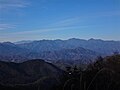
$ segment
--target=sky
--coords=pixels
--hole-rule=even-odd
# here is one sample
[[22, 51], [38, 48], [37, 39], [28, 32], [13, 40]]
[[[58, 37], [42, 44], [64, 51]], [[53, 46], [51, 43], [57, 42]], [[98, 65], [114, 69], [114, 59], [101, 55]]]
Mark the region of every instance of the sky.
[[0, 0], [0, 42], [9, 41], [13, 42], [23, 40], [30, 40], [53, 39], [67, 39], [72, 38], [89, 39], [91, 38], [109, 40], [120, 40], [120, 0]]

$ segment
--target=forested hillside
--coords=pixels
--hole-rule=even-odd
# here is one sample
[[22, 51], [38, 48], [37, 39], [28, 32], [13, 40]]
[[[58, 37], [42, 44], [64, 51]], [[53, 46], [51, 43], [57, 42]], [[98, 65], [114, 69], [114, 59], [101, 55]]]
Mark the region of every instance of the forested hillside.
[[120, 55], [118, 54], [114, 54], [116, 55], [109, 56], [102, 58], [101, 56], [97, 58], [97, 59], [94, 63], [90, 63], [87, 67], [88, 68], [80, 68], [82, 67], [78, 65], [70, 66], [66, 66], [66, 68], [64, 71], [59, 69], [59, 68], [49, 63], [47, 63], [42, 60], [43, 61], [37, 60], [33, 60], [25, 62], [18, 64], [14, 63], [0, 62], [0, 74], [0, 89], [3, 90], [11, 90], [9, 89], [16, 90], [27, 90], [25, 89], [34, 90], [119, 90], [120, 88]]

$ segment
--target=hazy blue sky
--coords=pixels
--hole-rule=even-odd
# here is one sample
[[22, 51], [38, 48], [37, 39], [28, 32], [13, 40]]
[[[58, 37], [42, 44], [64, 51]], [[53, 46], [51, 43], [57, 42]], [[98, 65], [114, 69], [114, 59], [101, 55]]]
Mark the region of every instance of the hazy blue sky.
[[0, 41], [9, 41], [30, 40], [51, 39], [59, 39], [78, 38], [86, 39], [93, 38], [97, 38], [111, 40], [120, 40], [120, 0], [0, 0]]

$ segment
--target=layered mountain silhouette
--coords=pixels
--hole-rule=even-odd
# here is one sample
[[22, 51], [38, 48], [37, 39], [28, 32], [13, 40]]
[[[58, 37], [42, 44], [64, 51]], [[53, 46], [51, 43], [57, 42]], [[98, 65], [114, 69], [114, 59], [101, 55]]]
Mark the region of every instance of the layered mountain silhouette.
[[60, 39], [56, 40], [47, 40], [33, 41], [29, 43], [25, 43], [25, 42], [21, 44], [19, 43], [18, 45], [24, 48], [30, 49], [30, 50], [38, 52], [45, 51], [61, 50], [62, 49], [72, 49], [80, 47], [87, 49], [89, 49], [97, 52], [102, 53], [106, 55], [112, 54], [112, 53], [116, 51], [120, 51], [120, 41], [106, 41], [99, 39], [94, 39], [92, 38], [88, 40], [81, 39], [71, 38], [72, 39], [64, 40], [58, 40]]
[[99, 39], [91, 39], [87, 40], [81, 39], [71, 38], [73, 39], [63, 40], [48, 40], [30, 41], [22, 41], [14, 43], [8, 42], [0, 43], [0, 60], [7, 61], [18, 62], [22, 62], [26, 60], [33, 59], [39, 59], [52, 60], [56, 60], [56, 61], [60, 60], [73, 61], [77, 60], [80, 61], [84, 61], [95, 58], [100, 55], [103, 56], [111, 55], [112, 53], [117, 51], [120, 52], [120, 41], [106, 41]]
[[[119, 88], [119, 82], [115, 83], [117, 79], [118, 81], [119, 79], [119, 56], [118, 52], [120, 52], [120, 41], [106, 41], [98, 39], [91, 39], [87, 40], [79, 39], [71, 38], [73, 39], [63, 40], [49, 40], [29, 41], [22, 41], [13, 43], [9, 42], [6, 42], [0, 43], [0, 90], [52, 90], [61, 90], [65, 87], [64, 86], [67, 81], [65, 80], [70, 80], [74, 78], [76, 78], [78, 87], [81, 88], [79, 83], [80, 81], [81, 75], [79, 79], [76, 73], [80, 74], [84, 72], [84, 75], [81, 77], [89, 76], [84, 80], [88, 82], [88, 86], [92, 79], [90, 76], [94, 77], [96, 74], [97, 76], [100, 71], [95, 71], [100, 68], [104, 68], [103, 65], [110, 69], [113, 69], [115, 73], [114, 72], [115, 76], [112, 76], [113, 79], [112, 84], [113, 89], [115, 87]], [[100, 75], [100, 80], [103, 80], [103, 78], [106, 84], [106, 79], [104, 79], [103, 77], [106, 74]], [[104, 82], [102, 81], [103, 82], [98, 81], [96, 85], [99, 85], [99, 83], [103, 86], [104, 86]], [[99, 57], [97, 62], [96, 58], [99, 56], [107, 56], [105, 58]], [[110, 55], [114, 53], [112, 52], [117, 52], [113, 54], [116, 55], [111, 57], [110, 57], [106, 55]], [[71, 69], [69, 74], [69, 67], [75, 67]], [[89, 62], [93, 62], [95, 59], [95, 63], [92, 63], [88, 64]], [[80, 70], [76, 68], [78, 67], [76, 66], [80, 66]], [[104, 63], [108, 61], [105, 60], [109, 60], [109, 63]], [[82, 68], [84, 68], [82, 72], [81, 73]], [[68, 71], [64, 71], [62, 70], [67, 70]], [[57, 67], [55, 66], [53, 65], [57, 65]], [[90, 67], [88, 70], [86, 69]], [[78, 89], [74, 89], [72, 90], [76, 90]], [[72, 86], [68, 87], [71, 88]], [[71, 72], [72, 69], [72, 74]], [[70, 89], [65, 89], [68, 90]], [[90, 89], [93, 90], [95, 89]]]

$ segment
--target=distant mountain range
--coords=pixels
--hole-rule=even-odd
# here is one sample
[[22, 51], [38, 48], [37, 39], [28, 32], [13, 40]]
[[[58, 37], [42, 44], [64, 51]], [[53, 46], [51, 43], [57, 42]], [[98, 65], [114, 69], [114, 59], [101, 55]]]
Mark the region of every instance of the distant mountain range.
[[92, 39], [86, 40], [82, 39], [70, 38], [72, 39], [64, 40], [48, 40], [30, 41], [22, 41], [13, 43], [9, 42], [0, 43], [0, 60], [7, 61], [18, 62], [22, 62], [26, 60], [33, 59], [42, 59], [54, 61], [62, 60], [67, 61], [71, 61], [88, 62], [88, 60], [92, 60], [96, 58], [96, 57], [102, 55], [100, 56], [105, 56], [113, 54], [113, 52], [120, 52], [120, 41], [106, 41], [99, 39]]
[[27, 40], [26, 42], [27, 42], [26, 44], [25, 42], [20, 44], [21, 43], [17, 44], [21, 47], [29, 49], [36, 52], [56, 50], [67, 49], [72, 49], [80, 47], [87, 49], [89, 49], [97, 52], [102, 53], [106, 55], [109, 54], [107, 55], [111, 54], [116, 51], [120, 51], [120, 41], [106, 41], [99, 39], [94, 39], [92, 38], [88, 40], [81, 39], [71, 38], [72, 39], [64, 40], [59, 40], [61, 39], [55, 40], [44, 40], [34, 41], [30, 41], [29, 44]]

